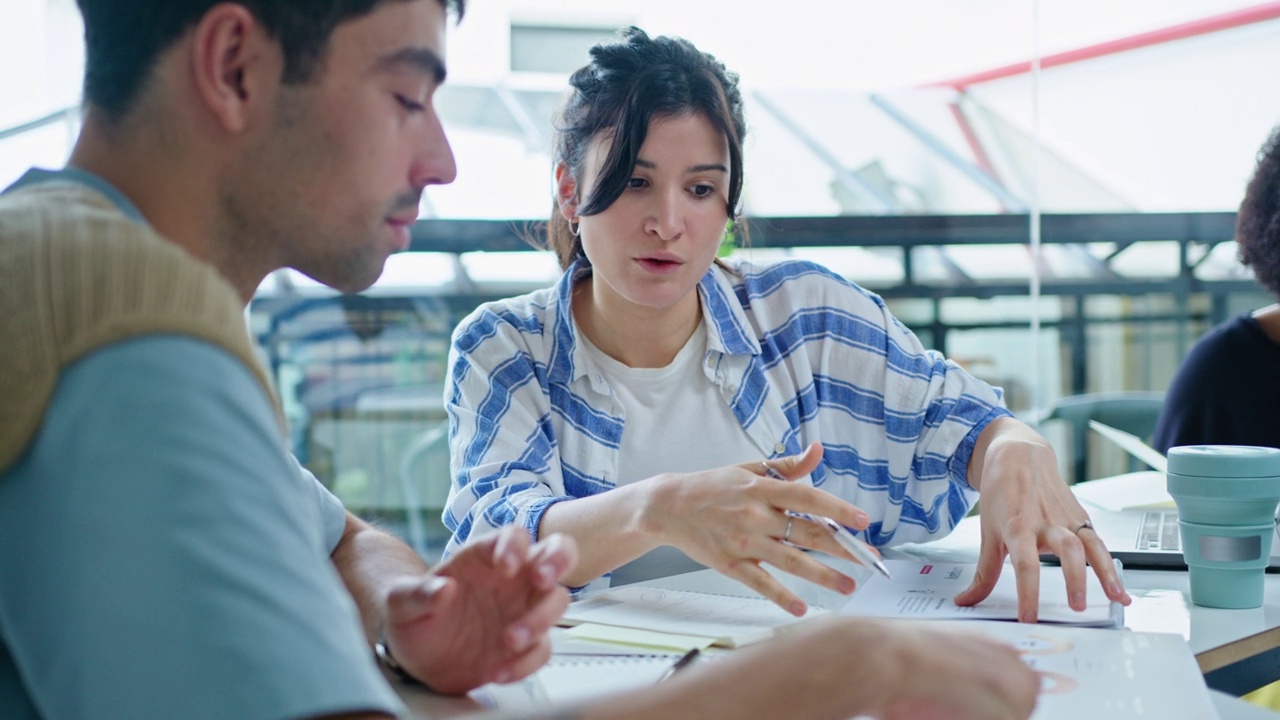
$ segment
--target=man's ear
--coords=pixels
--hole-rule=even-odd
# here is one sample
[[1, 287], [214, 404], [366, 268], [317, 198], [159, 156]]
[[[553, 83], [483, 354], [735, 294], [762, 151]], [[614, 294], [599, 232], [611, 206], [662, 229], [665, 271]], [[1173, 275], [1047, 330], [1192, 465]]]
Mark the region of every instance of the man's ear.
[[220, 3], [210, 9], [201, 19], [193, 31], [191, 56], [193, 91], [217, 124], [228, 132], [241, 132], [250, 122], [255, 106], [260, 105], [272, 94], [272, 88], [278, 85], [283, 70], [280, 50], [250, 12], [242, 4]]
[[556, 197], [561, 214], [571, 224], [577, 215], [577, 209], [579, 202], [577, 184], [566, 164], [562, 162], [555, 167]]

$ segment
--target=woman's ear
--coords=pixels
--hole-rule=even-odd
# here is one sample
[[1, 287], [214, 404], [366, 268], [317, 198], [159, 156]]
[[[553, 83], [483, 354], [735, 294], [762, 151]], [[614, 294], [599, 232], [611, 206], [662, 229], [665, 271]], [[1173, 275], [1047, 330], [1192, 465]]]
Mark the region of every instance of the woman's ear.
[[577, 216], [577, 208], [579, 202], [577, 184], [566, 164], [562, 162], [555, 167], [556, 197], [561, 214], [571, 224]]

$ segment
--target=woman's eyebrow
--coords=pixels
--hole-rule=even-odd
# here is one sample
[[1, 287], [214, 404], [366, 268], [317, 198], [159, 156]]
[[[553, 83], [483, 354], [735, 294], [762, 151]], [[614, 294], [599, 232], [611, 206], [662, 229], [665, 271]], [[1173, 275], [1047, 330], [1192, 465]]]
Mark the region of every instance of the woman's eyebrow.
[[[708, 163], [704, 164], [699, 164], [691, 166], [686, 169], [686, 173], [693, 173], [711, 171], [729, 172], [727, 168], [723, 163]], [[649, 161], [642, 159], [637, 159], [635, 165], [649, 169], [656, 169], [656, 165]]]

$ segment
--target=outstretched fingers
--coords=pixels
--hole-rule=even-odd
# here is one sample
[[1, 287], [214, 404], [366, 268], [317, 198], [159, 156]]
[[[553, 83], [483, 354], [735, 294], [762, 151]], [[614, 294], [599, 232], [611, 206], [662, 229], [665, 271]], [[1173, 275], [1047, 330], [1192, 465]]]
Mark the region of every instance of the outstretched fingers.
[[767, 502], [779, 509], [811, 515], [828, 517], [845, 526], [858, 530], [864, 530], [869, 526], [870, 517], [864, 510], [828, 492], [805, 484], [787, 483], [777, 483], [765, 490]]
[[805, 602], [794, 593], [786, 588], [756, 562], [749, 560], [740, 560], [732, 563], [724, 570], [725, 574], [750, 587], [792, 615], [798, 617], [803, 616], [807, 610]]
[[385, 600], [387, 624], [391, 626], [408, 625], [430, 615], [435, 614], [448, 604], [457, 593], [457, 583], [449, 578], [429, 574], [415, 578], [405, 578], [392, 585], [388, 591]]
[[506, 683], [521, 679], [535, 672], [550, 660], [552, 649], [552, 643], [549, 635], [543, 634], [528, 649], [511, 660], [496, 668], [491, 682]]
[[1084, 557], [1098, 578], [1103, 589], [1109, 600], [1126, 606], [1132, 603], [1132, 597], [1126, 592], [1112, 557], [1102, 540], [1093, 529], [1092, 524], [1077, 529], [1074, 534], [1083, 550]]
[[570, 599], [568, 592], [563, 588], [556, 588], [543, 596], [525, 613], [510, 624], [505, 631], [506, 644], [514, 652], [523, 652], [538, 638], [545, 635], [567, 609]]

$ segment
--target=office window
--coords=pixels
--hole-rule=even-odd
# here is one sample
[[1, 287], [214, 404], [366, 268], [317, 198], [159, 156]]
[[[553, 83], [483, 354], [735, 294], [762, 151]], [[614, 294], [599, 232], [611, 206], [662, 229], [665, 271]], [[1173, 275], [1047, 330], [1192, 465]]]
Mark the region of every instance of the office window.
[[570, 73], [584, 65], [587, 60], [589, 48], [595, 44], [614, 37], [619, 27], [577, 27], [522, 25], [513, 23], [510, 29], [510, 68], [512, 72], [557, 73]]

